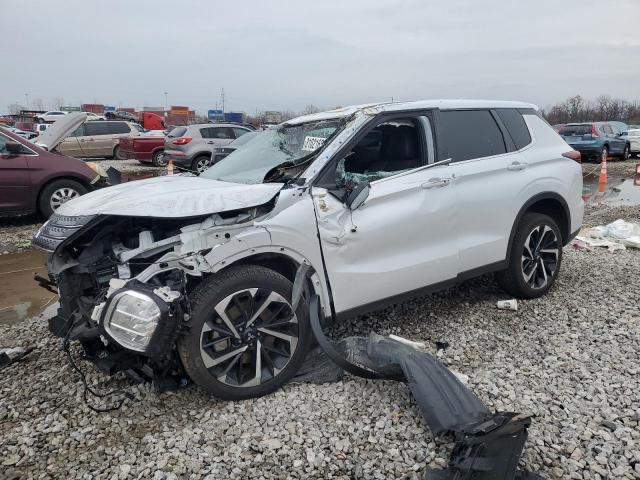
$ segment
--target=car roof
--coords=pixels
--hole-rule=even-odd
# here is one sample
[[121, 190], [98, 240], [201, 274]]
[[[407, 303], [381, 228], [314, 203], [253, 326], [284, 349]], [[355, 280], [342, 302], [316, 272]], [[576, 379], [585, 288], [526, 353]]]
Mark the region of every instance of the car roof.
[[238, 127], [243, 128], [249, 130], [251, 130], [242, 125], [235, 123], [205, 123], [203, 124], [194, 124], [184, 126], [186, 127], [193, 127], [197, 128], [206, 127]]
[[329, 119], [348, 117], [360, 111], [367, 114], [375, 114], [385, 112], [428, 109], [438, 108], [443, 110], [450, 109], [500, 108], [510, 108], [533, 109], [538, 110], [537, 106], [531, 103], [512, 101], [488, 100], [450, 99], [434, 99], [406, 102], [373, 103], [343, 107], [332, 110], [301, 116], [282, 123], [292, 125]]

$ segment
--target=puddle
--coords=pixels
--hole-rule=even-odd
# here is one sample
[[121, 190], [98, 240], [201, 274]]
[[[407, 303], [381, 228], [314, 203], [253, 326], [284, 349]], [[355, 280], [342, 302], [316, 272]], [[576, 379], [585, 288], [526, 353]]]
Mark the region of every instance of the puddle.
[[0, 255], [0, 325], [10, 325], [34, 316], [40, 313], [47, 306], [56, 301], [57, 296], [40, 287], [33, 279], [34, 272], [45, 277], [47, 273], [45, 265], [46, 259], [46, 253], [38, 250], [31, 250], [21, 253]]
[[632, 177], [628, 177], [608, 176], [607, 181], [604, 187], [604, 192], [599, 186], [599, 179], [598, 175], [591, 175], [583, 177], [583, 199], [586, 204], [604, 203], [617, 206], [640, 205], [640, 176]]

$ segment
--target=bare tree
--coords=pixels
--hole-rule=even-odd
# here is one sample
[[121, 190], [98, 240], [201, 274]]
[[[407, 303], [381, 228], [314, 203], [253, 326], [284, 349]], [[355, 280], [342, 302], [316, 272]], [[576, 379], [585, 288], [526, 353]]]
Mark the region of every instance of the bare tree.
[[61, 109], [61, 107], [65, 106], [65, 102], [63, 97], [56, 97], [54, 100], [54, 109], [59, 110]]
[[9, 114], [13, 115], [17, 115], [19, 114], [21, 110], [25, 109], [22, 105], [16, 102], [8, 105], [7, 109], [8, 109]]

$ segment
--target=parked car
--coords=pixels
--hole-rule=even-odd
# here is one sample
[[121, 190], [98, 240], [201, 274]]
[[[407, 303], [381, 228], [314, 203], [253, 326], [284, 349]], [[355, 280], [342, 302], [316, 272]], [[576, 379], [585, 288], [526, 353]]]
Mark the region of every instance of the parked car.
[[25, 139], [30, 140], [34, 138], [38, 135], [36, 132], [22, 130], [18, 128], [12, 127], [3, 127], [5, 128], [12, 133], [21, 137]]
[[627, 140], [629, 144], [630, 148], [630, 152], [636, 156], [640, 156], [640, 129], [630, 129], [627, 133]]
[[48, 111], [36, 117], [36, 121], [40, 123], [50, 122], [54, 122], [65, 116], [69, 112], [59, 111]]
[[18, 214], [38, 212], [47, 218], [64, 203], [87, 192], [106, 185], [106, 179], [101, 176], [96, 165], [50, 152], [0, 127], [0, 215]]
[[584, 158], [593, 158], [599, 163], [609, 156], [616, 156], [624, 160], [630, 158], [630, 148], [629, 143], [616, 125], [609, 122], [590, 122], [586, 123], [572, 123], [564, 125], [558, 132], [571, 147], [581, 153]]
[[222, 123], [218, 124], [200, 124], [174, 127], [165, 138], [165, 157], [166, 161], [172, 160], [175, 166], [201, 173], [208, 168], [212, 160], [212, 154], [216, 147], [225, 146], [234, 140], [251, 131], [248, 128], [232, 124]]
[[37, 124], [34, 124], [33, 128], [36, 135], [39, 135], [47, 129], [51, 124], [45, 123], [41, 123]]
[[87, 113], [87, 121], [101, 120], [105, 120], [105, 116], [99, 115], [95, 113], [91, 112], [84, 112]]
[[261, 133], [257, 131], [252, 131], [245, 134], [234, 140], [226, 146], [222, 147], [218, 147], [214, 149], [213, 158], [212, 165], [218, 162], [239, 148], [243, 146], [258, 135]]
[[138, 116], [134, 113], [129, 112], [125, 111], [119, 111], [117, 110], [113, 112], [106, 112], [105, 115], [108, 120], [123, 120], [133, 122], [139, 122]]
[[150, 163], [157, 167], [165, 167], [167, 163], [164, 156], [165, 140], [164, 136], [156, 135], [148, 135], [144, 134], [140, 136], [120, 139], [120, 155], [124, 158], [137, 160], [141, 163], [145, 164]]
[[[270, 393], [296, 374], [313, 342], [309, 316], [339, 320], [443, 288], [481, 274], [496, 272], [499, 283], [511, 297], [534, 298], [547, 293], [561, 271], [562, 249], [581, 229], [583, 215], [581, 154], [571, 149], [528, 103], [498, 101], [443, 100], [350, 107], [295, 118], [263, 133], [198, 176], [174, 175], [121, 184], [78, 198], [62, 206], [37, 234], [34, 243], [50, 252], [48, 268], [61, 293], [58, 315], [49, 321], [51, 332], [71, 340], [78, 339], [105, 372], [140, 371], [162, 384], [186, 372], [199, 386], [224, 399], [242, 399]], [[175, 133], [173, 139], [185, 138], [186, 129]]]
[[121, 139], [139, 135], [143, 130], [141, 127], [126, 121], [111, 121], [87, 122], [85, 116], [85, 120], [73, 131], [69, 133], [68, 137], [57, 146], [57, 151], [62, 154], [81, 158], [104, 157], [108, 157], [118, 159], [125, 159], [120, 153], [119, 143]]

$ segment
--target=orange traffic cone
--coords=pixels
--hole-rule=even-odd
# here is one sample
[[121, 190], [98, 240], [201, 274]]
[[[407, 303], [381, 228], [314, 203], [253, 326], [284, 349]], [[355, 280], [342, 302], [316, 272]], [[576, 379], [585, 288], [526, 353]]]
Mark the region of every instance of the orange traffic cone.
[[168, 162], [167, 169], [167, 175], [173, 175], [174, 173], [173, 160], [169, 160]]
[[605, 189], [607, 182], [607, 162], [606, 158], [604, 158], [601, 164], [599, 179], [598, 191], [602, 193]]

